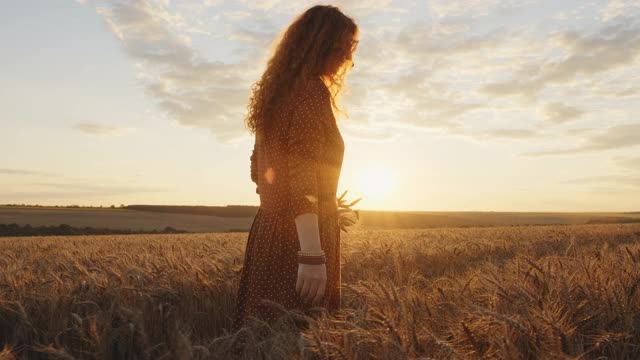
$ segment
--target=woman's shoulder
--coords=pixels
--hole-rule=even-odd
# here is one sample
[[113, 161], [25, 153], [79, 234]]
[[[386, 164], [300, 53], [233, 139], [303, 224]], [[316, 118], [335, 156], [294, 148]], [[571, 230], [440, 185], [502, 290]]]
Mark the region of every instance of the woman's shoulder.
[[293, 109], [291, 126], [296, 126], [312, 123], [314, 128], [324, 127], [331, 115], [331, 103], [329, 91], [323, 81], [319, 78], [308, 78], [302, 87], [292, 103]]
[[303, 94], [302, 94], [304, 98], [314, 98], [317, 100], [329, 99], [330, 94], [328, 89], [324, 82], [321, 78], [317, 76], [313, 76], [306, 79], [305, 84], [303, 88]]

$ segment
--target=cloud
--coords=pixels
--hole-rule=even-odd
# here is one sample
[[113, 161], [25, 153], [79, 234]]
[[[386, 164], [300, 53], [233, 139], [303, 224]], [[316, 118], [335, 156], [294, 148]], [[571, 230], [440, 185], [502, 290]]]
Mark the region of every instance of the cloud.
[[613, 158], [614, 165], [615, 164], [619, 167], [629, 170], [636, 171], [640, 173], [640, 157], [617, 157]]
[[591, 86], [582, 87], [578, 90], [587, 90], [595, 97], [615, 99], [613, 100], [627, 98], [635, 96], [640, 93], [640, 88], [634, 83], [633, 79], [629, 79], [628, 75], [624, 73], [605, 81], [599, 81], [593, 80]]
[[84, 133], [95, 135], [120, 135], [125, 133], [131, 130], [130, 128], [122, 127], [118, 127], [86, 122], [74, 124], [73, 128], [80, 131]]
[[469, 131], [465, 134], [478, 139], [493, 139], [512, 140], [516, 140], [529, 139], [537, 137], [540, 135], [538, 131], [534, 129], [503, 128], [499, 128], [495, 129], [489, 129], [478, 131], [479, 130]]
[[621, 174], [614, 174], [610, 175], [601, 175], [584, 177], [565, 180], [560, 183], [566, 184], [581, 185], [592, 185], [607, 184], [617, 186], [640, 187], [640, 176], [627, 175]]
[[[265, 11], [291, 13], [297, 13], [303, 11], [312, 6], [318, 3], [310, 0], [302, 1], [268, 0], [254, 1], [256, 0], [241, 0], [239, 1], [249, 9]], [[388, 11], [392, 9], [391, 5], [394, 0], [337, 0], [332, 2], [332, 5], [336, 6], [349, 15], [365, 15], [375, 11], [386, 10]]]
[[604, 22], [608, 21], [631, 11], [635, 8], [640, 8], [640, 1], [636, 0], [628, 1], [630, 0], [610, 0], [607, 5], [601, 11], [601, 17]]
[[[191, 38], [183, 33], [187, 26], [181, 16], [171, 14], [163, 3], [144, 0], [135, 1], [116, 1], [97, 8], [114, 34], [119, 39], [123, 49], [131, 58], [138, 62], [139, 78], [146, 88], [146, 92], [157, 100], [159, 108], [183, 125], [208, 129], [221, 141], [229, 141], [243, 136], [245, 132], [243, 121], [251, 84], [258, 75], [256, 67], [247, 61], [238, 63], [227, 63], [204, 60], [193, 48]], [[261, 58], [257, 51], [252, 59]]]
[[6, 188], [0, 195], [0, 203], [22, 202], [27, 201], [61, 199], [67, 199], [75, 201], [81, 198], [85, 199], [90, 198], [102, 199], [113, 196], [124, 196], [133, 194], [169, 192], [174, 190], [169, 188], [148, 186], [144, 185], [96, 183], [96, 180], [72, 181], [36, 182], [22, 183], [16, 189]]
[[528, 156], [555, 155], [576, 154], [593, 151], [599, 151], [616, 149], [636, 146], [640, 144], [640, 124], [624, 124], [610, 127], [603, 131], [591, 135], [586, 139], [582, 145], [570, 148], [562, 149], [553, 149], [527, 153], [523, 154]]
[[392, 109], [386, 121], [427, 128], [459, 128], [473, 112], [491, 107], [485, 96], [476, 92], [475, 88], [494, 72], [504, 72], [504, 66], [512, 66], [522, 61], [522, 51], [530, 51], [535, 48], [522, 32], [501, 28], [470, 34], [464, 29], [465, 22], [457, 20], [446, 20], [460, 26], [459, 30], [443, 31], [439, 25], [425, 22], [411, 23], [400, 27], [397, 33], [364, 37], [355, 60], [357, 65], [350, 82], [367, 89], [358, 92], [363, 96], [358, 101], [359, 113], [378, 112], [382, 109]]
[[517, 71], [511, 79], [487, 84], [480, 88], [481, 92], [491, 96], [518, 96], [529, 101], [537, 96], [540, 91], [552, 84], [562, 84], [570, 82], [579, 76], [586, 77], [609, 71], [624, 66], [633, 64], [640, 53], [640, 27], [637, 21], [630, 19], [620, 19], [620, 21], [606, 26], [591, 35], [584, 35], [574, 31], [564, 31], [554, 34], [549, 38], [566, 54], [559, 60], [545, 58], [542, 63], [527, 64]]
[[566, 123], [577, 119], [585, 113], [584, 111], [576, 107], [570, 106], [557, 102], [545, 104], [544, 112], [545, 118], [550, 122], [558, 124]]
[[58, 175], [46, 172], [32, 170], [22, 169], [0, 168], [0, 174], [9, 175], [24, 175], [45, 176], [56, 176]]
[[[577, 30], [554, 32], [535, 28], [490, 26], [478, 28], [474, 26], [477, 17], [499, 15], [519, 10], [533, 2], [527, 0], [431, 1], [427, 5], [434, 16], [430, 21], [406, 22], [400, 21], [378, 22], [380, 16], [392, 17], [411, 8], [399, 9], [397, 3], [389, 0], [345, 0], [335, 3], [349, 14], [353, 14], [362, 27], [361, 43], [355, 57], [356, 67], [348, 80], [353, 93], [346, 98], [347, 110], [352, 116], [351, 134], [362, 133], [362, 138], [384, 138], [382, 132], [400, 132], [406, 127], [446, 129], [452, 134], [501, 139], [537, 139], [543, 133], [533, 128], [505, 129], [501, 123], [495, 128], [469, 133], [467, 123], [478, 117], [476, 111], [496, 109], [495, 105], [515, 95], [533, 104], [541, 93], [547, 97], [541, 111], [537, 106], [521, 109], [533, 123], [542, 113], [548, 124], [564, 124], [579, 119], [587, 114], [580, 97], [606, 92], [617, 99], [636, 95], [638, 89], [633, 83], [605, 82], [598, 75], [633, 65], [640, 47], [639, 24], [631, 19], [618, 17], [589, 33]], [[205, 58], [196, 49], [189, 30], [194, 20], [185, 18], [166, 1], [142, 0], [128, 1], [114, 0], [96, 8], [120, 42], [125, 53], [136, 62], [140, 82], [161, 111], [181, 124], [210, 130], [219, 141], [227, 142], [243, 138], [247, 133], [243, 123], [252, 83], [258, 79], [273, 41], [285, 24], [276, 25], [277, 15], [298, 13], [314, 3], [273, 0], [262, 2], [242, 1], [231, 10], [218, 7], [213, 18], [224, 22], [226, 31], [216, 35], [226, 39], [234, 58], [223, 62]], [[579, 92], [570, 100], [546, 93], [558, 84]], [[590, 86], [574, 86], [576, 81], [591, 81]]]
[[405, 75], [398, 75], [380, 86], [370, 89], [360, 91], [360, 87], [356, 86], [356, 92], [360, 92], [363, 97], [367, 97], [367, 100], [359, 99], [356, 113], [364, 114], [380, 107], [392, 109], [390, 116], [399, 122], [407, 125], [428, 128], [450, 128], [460, 126], [455, 120], [460, 116], [482, 108], [483, 104], [476, 102], [468, 101], [461, 96], [460, 92], [450, 90], [446, 83], [429, 81], [430, 71], [418, 68]]
[[248, 18], [252, 16], [252, 14], [247, 11], [237, 10], [235, 11], [227, 11], [223, 12], [223, 17], [226, 18], [236, 21], [241, 20]]
[[241, 28], [232, 28], [230, 39], [234, 40], [250, 42], [261, 44], [267, 43], [276, 37], [278, 35], [274, 32], [270, 32], [268, 33], [263, 30], [256, 30]]
[[[96, 9], [120, 42], [125, 53], [137, 62], [138, 76], [147, 94], [157, 101], [158, 108], [182, 125], [208, 129], [221, 141], [232, 141], [247, 135], [243, 123], [252, 83], [258, 79], [260, 68], [255, 64], [265, 62], [269, 44], [276, 38], [279, 30], [271, 21], [273, 13], [286, 11], [292, 4], [281, 7], [284, 2], [277, 0], [266, 2], [244, 2], [245, 9], [236, 10], [237, 16], [231, 19], [228, 38], [235, 43], [234, 53], [244, 59], [226, 63], [204, 59], [194, 48], [188, 32], [189, 22], [179, 14], [171, 13], [165, 2], [148, 0], [112, 1]], [[390, 115], [389, 119], [411, 126], [455, 128], [459, 126], [457, 119], [487, 105], [481, 98], [470, 96], [470, 90], [450, 90], [451, 83], [435, 80], [451, 60], [483, 57], [502, 44], [518, 42], [515, 32], [496, 29], [483, 34], [466, 35], [469, 27], [465, 21], [454, 18], [446, 18], [433, 25], [420, 23], [393, 30], [376, 27], [381, 33], [372, 32], [363, 37], [356, 59], [359, 72], [350, 79], [353, 89], [351, 113], [366, 116], [383, 100]], [[345, 0], [336, 4], [348, 11], [361, 12], [356, 18], [366, 26], [367, 16], [377, 11], [381, 14], [394, 10], [392, 0], [378, 0], [372, 3], [359, 0]], [[491, 1], [493, 9], [515, 6], [524, 2]], [[466, 68], [465, 64], [452, 70], [459, 71]], [[353, 119], [361, 122], [369, 119], [362, 117]], [[397, 36], [396, 41], [389, 41], [389, 37]], [[363, 137], [372, 136], [368, 131]], [[301, 4], [296, 4], [299, 12]]]
[[203, 3], [205, 7], [211, 7], [220, 5], [224, 3], [224, 0], [204, 0], [204, 3]]
[[144, 60], [153, 65], [180, 66], [189, 66], [194, 56], [189, 36], [177, 34], [179, 17], [172, 15], [159, 3], [143, 0], [134, 1], [117, 1], [109, 6], [99, 6], [97, 10], [105, 19], [111, 31], [118, 37], [126, 53], [134, 58]]
[[264, 0], [260, 1], [248, 0], [240, 0], [240, 2], [250, 9], [265, 10], [269, 10], [274, 8], [284, 2], [283, 0]]
[[[160, 3], [140, 0], [133, 2], [119, 2], [98, 9], [120, 41], [126, 53], [134, 59], [142, 62], [140, 77], [144, 82], [148, 93], [158, 100], [158, 107], [184, 125], [211, 129], [220, 139], [229, 140], [245, 133], [242, 124], [250, 86], [259, 76], [255, 61], [265, 55], [265, 51], [254, 53], [247, 61], [226, 64], [197, 59], [198, 55], [191, 45], [191, 39], [179, 31], [184, 21], [179, 15], [173, 15]], [[356, 61], [360, 64], [361, 79], [366, 79], [368, 83], [355, 81], [354, 90], [362, 96], [353, 100], [362, 104], [361, 108], [370, 108], [373, 96], [366, 99], [369, 94], [382, 96], [398, 89], [395, 85], [377, 87], [378, 91], [361, 90], [380, 78], [380, 70], [385, 65], [390, 65], [384, 71], [395, 71], [393, 63], [403, 57], [422, 64], [425, 58], [446, 57], [489, 50], [503, 39], [512, 37], [512, 33], [497, 30], [489, 33], [467, 37], [453, 37], [447, 35], [464, 33], [468, 25], [455, 19], [449, 19], [439, 23], [432, 32], [416, 31], [423, 29], [409, 27], [399, 34], [397, 44], [393, 42], [385, 44], [385, 39], [363, 39]], [[404, 93], [404, 99], [396, 99], [407, 104], [413, 104], [416, 116], [408, 118], [412, 124], [421, 123], [426, 126], [440, 126], [444, 123], [452, 123], [452, 119], [482, 107], [479, 102], [465, 99], [455, 92], [425, 94], [418, 91]], [[230, 39], [247, 43], [247, 49], [262, 49], [276, 37], [277, 29], [272, 25], [262, 24], [258, 27], [234, 24], [231, 28]], [[392, 1], [380, 0], [374, 3], [353, 0], [337, 3], [347, 9], [369, 9], [389, 11]], [[417, 67], [407, 77], [418, 79], [426, 65]], [[260, 3], [260, 7], [271, 8], [276, 2]], [[391, 50], [379, 51], [390, 46]]]
[[532, 3], [532, 1], [528, 0], [477, 0], [473, 1], [463, 0], [431, 0], [429, 3], [429, 10], [432, 16], [438, 19], [449, 17], [480, 17], [489, 15], [493, 13], [508, 13]]
[[510, 30], [503, 28], [498, 28], [484, 33], [468, 35], [463, 32], [442, 32], [440, 25], [422, 22], [407, 25], [398, 32], [395, 43], [394, 50], [403, 53], [400, 55], [416, 60], [418, 59], [423, 60], [441, 56], [451, 57], [463, 54], [471, 54], [484, 51], [488, 52], [499, 47], [514, 38], [520, 36], [517, 31]]
[[393, 129], [387, 128], [380, 128], [368, 126], [363, 126], [355, 124], [347, 124], [344, 126], [340, 126], [343, 128], [342, 133], [346, 136], [352, 137], [359, 140], [377, 142], [387, 142], [398, 138], [399, 135]]
[[416, 96], [414, 109], [410, 111], [415, 114], [413, 118], [417, 120], [417, 124], [430, 127], [437, 127], [446, 123], [450, 127], [456, 127], [457, 123], [453, 120], [457, 117], [466, 113], [482, 108], [482, 105], [477, 103], [468, 103], [456, 101], [451, 98], [441, 98], [424, 96], [420, 97]]

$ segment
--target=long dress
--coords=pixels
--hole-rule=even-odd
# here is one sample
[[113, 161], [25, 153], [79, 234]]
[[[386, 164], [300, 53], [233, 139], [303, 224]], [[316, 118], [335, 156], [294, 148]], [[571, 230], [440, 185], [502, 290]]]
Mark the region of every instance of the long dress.
[[[247, 316], [252, 315], [269, 322], [283, 314], [278, 308], [262, 301], [266, 299], [279, 303], [286, 309], [298, 309], [305, 312], [314, 305], [305, 302], [296, 291], [296, 285], [298, 268], [297, 252], [301, 249], [294, 220], [296, 216], [305, 213], [317, 213], [321, 246], [326, 255], [327, 282], [324, 296], [319, 306], [331, 312], [340, 308], [341, 291], [340, 256], [340, 230], [338, 223], [337, 187], [343, 161], [344, 143], [331, 108], [330, 92], [320, 78], [312, 78], [292, 100], [278, 110], [272, 138], [256, 135], [251, 160], [251, 180], [257, 184], [256, 191], [259, 195], [260, 205], [254, 219], [248, 236], [233, 319], [233, 331], [239, 330], [245, 323]], [[274, 141], [276, 137], [281, 141]]]

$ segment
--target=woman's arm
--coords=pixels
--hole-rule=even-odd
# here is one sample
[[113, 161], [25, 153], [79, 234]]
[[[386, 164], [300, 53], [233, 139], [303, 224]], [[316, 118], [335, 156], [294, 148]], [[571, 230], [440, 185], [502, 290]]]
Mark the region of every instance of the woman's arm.
[[[310, 88], [302, 97], [294, 110], [289, 129], [288, 144], [288, 157], [289, 191], [291, 211], [294, 217], [301, 251], [318, 252], [322, 251], [318, 225], [319, 201], [318, 179], [320, 168], [320, 162], [325, 133], [323, 124], [325, 111], [325, 106], [330, 106], [329, 99], [323, 97], [324, 93], [318, 92], [319, 88]], [[325, 264], [298, 264], [298, 276], [296, 284], [296, 290], [305, 301], [317, 304], [323, 297], [325, 292], [327, 277]]]
[[322, 251], [319, 233], [318, 220], [317, 214], [313, 213], [304, 213], [296, 217], [295, 220], [301, 251], [306, 252], [318, 252]]
[[293, 215], [296, 220], [296, 225], [301, 243], [301, 251], [312, 251], [305, 248], [320, 249], [318, 230], [318, 202], [319, 198], [318, 181], [322, 149], [324, 145], [325, 128], [324, 123], [325, 106], [330, 106], [329, 99], [316, 88], [311, 88], [302, 97], [297, 104], [292, 116], [288, 136], [288, 167], [290, 204]]

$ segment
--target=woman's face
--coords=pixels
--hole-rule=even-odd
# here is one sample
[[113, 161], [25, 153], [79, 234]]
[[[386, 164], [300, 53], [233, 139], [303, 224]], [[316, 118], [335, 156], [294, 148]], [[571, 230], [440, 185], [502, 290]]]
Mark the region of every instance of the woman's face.
[[334, 74], [338, 72], [343, 65], [347, 68], [350, 68], [354, 66], [353, 57], [359, 41], [359, 32], [357, 28], [348, 45], [350, 50], [346, 52], [346, 55], [342, 54], [335, 58], [327, 64], [326, 69], [326, 74]]
[[355, 64], [352, 58], [357, 48], [359, 41], [359, 32], [357, 28], [356, 29], [356, 30], [350, 44], [351, 45], [350, 54], [347, 60], [352, 63], [351, 64], [352, 68]]

